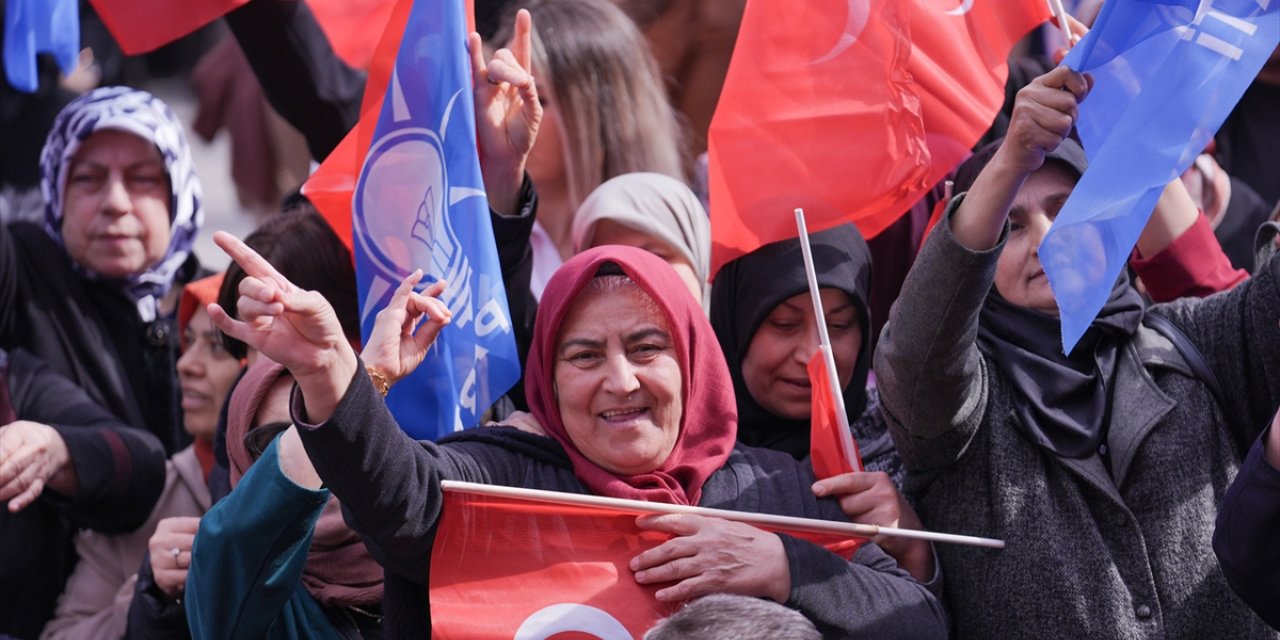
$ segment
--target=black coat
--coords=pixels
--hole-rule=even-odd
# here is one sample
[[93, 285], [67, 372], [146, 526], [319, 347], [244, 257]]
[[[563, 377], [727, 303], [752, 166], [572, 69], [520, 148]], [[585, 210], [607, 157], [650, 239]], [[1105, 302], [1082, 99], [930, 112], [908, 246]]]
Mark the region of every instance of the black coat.
[[[90, 280], [75, 270], [68, 256], [37, 224], [21, 222], [0, 227], [0, 348], [22, 348], [41, 358], [52, 370], [76, 383], [91, 399], [130, 426], [146, 429], [160, 440], [169, 455], [191, 442], [181, 427], [179, 392], [176, 376], [177, 338], [171, 318], [161, 318], [149, 323], [141, 320], [133, 302], [115, 285]], [[189, 280], [198, 263], [193, 257], [182, 270]]]
[[8, 354], [7, 367], [0, 363], [0, 389], [7, 391], [7, 399], [0, 394], [0, 423], [14, 417], [53, 426], [65, 442], [79, 479], [80, 493], [72, 500], [48, 490], [35, 502], [14, 515], [0, 506], [0, 603], [0, 636], [7, 634], [20, 638], [35, 638], [54, 611], [55, 603], [75, 562], [72, 536], [78, 527], [112, 533], [127, 532], [141, 525], [148, 517], [165, 483], [165, 456], [159, 442], [147, 432], [127, 427], [90, 399], [81, 389], [26, 352], [16, 351]]
[[[430, 630], [427, 590], [432, 546], [442, 505], [441, 480], [449, 479], [587, 494], [574, 474], [569, 458], [554, 440], [501, 426], [466, 430], [439, 443], [413, 441], [400, 430], [362, 370], [327, 423], [322, 426], [308, 425], [295, 392], [292, 416], [317, 472], [341, 502], [347, 523], [361, 535], [373, 556], [387, 569], [383, 607], [387, 638], [427, 638]], [[874, 544], [864, 544], [850, 562], [812, 543], [781, 535], [791, 570], [792, 590], [787, 604], [805, 614], [827, 638], [946, 638], [947, 620], [939, 601]], [[712, 474], [703, 487], [700, 506], [848, 522], [834, 499], [817, 500], [810, 488], [814, 480], [811, 468], [780, 452], [737, 446], [723, 468]]]
[[1270, 465], [1264, 456], [1265, 443], [1270, 432], [1269, 428], [1262, 433], [1252, 447], [1227, 493], [1217, 519], [1213, 540], [1213, 546], [1229, 585], [1259, 616], [1275, 629], [1280, 630], [1280, 546], [1277, 542], [1277, 533], [1280, 529], [1280, 471]]

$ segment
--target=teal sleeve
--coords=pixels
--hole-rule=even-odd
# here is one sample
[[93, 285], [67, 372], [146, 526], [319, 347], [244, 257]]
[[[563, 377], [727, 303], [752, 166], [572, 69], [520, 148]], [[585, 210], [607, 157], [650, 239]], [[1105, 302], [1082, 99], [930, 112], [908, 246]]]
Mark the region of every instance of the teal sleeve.
[[298, 485], [284, 475], [279, 466], [277, 440], [273, 442], [228, 496], [216, 504], [202, 519], [194, 543], [184, 602], [194, 640], [237, 638], [338, 638], [319, 603], [303, 588], [301, 578], [312, 539], [315, 524], [329, 498], [329, 490], [309, 490]]

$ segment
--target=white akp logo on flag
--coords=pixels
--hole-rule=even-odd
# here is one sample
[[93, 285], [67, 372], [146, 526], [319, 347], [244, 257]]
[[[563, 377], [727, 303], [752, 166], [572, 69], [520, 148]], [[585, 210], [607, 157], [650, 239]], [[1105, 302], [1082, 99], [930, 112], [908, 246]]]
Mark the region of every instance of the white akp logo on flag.
[[[434, 438], [478, 423], [480, 414], [519, 378], [519, 365], [475, 148], [473, 108], [465, 68], [465, 47], [454, 51], [431, 30], [458, 18], [454, 3], [414, 5], [371, 144], [357, 181], [352, 205], [357, 281], [360, 292], [362, 333], [367, 339], [379, 311], [390, 299], [399, 283], [416, 268], [424, 270], [426, 284], [443, 279], [448, 283], [440, 298], [454, 314], [416, 371], [393, 389], [386, 402], [406, 432], [417, 438]], [[429, 70], [444, 62], [438, 76]], [[457, 89], [440, 91], [451, 84]]]

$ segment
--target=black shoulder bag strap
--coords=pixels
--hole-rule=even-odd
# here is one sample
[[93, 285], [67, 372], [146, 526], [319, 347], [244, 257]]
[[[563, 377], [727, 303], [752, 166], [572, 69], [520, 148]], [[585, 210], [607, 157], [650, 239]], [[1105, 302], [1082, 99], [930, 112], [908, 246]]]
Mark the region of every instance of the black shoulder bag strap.
[[1181, 330], [1172, 322], [1163, 316], [1153, 313], [1147, 313], [1144, 317], [1144, 323], [1168, 339], [1174, 346], [1195, 376], [1207, 385], [1221, 408], [1226, 406], [1219, 382], [1214, 372], [1210, 369], [1199, 350]]

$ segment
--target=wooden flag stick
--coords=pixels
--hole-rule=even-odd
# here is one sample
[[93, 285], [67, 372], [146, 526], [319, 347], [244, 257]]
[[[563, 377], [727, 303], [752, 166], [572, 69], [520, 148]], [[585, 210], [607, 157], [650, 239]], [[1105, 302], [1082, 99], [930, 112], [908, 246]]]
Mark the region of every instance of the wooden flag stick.
[[877, 536], [899, 537], [990, 548], [1003, 549], [1006, 544], [1001, 540], [961, 535], [820, 520], [804, 518], [623, 499], [600, 496], [444, 480], [441, 487], [446, 491], [519, 499], [544, 503], [606, 508], [642, 514], [687, 514], [719, 518], [753, 525], [818, 534], [830, 534], [867, 539]]
[[[860, 473], [864, 469], [850, 431], [850, 425], [831, 346], [815, 270], [803, 209], [796, 207], [795, 212], [797, 226], [808, 284], [815, 313], [815, 318], [820, 340], [819, 349], [822, 351], [832, 398], [836, 408], [837, 423], [844, 455], [853, 470]], [[818, 390], [811, 390], [814, 394]]]

